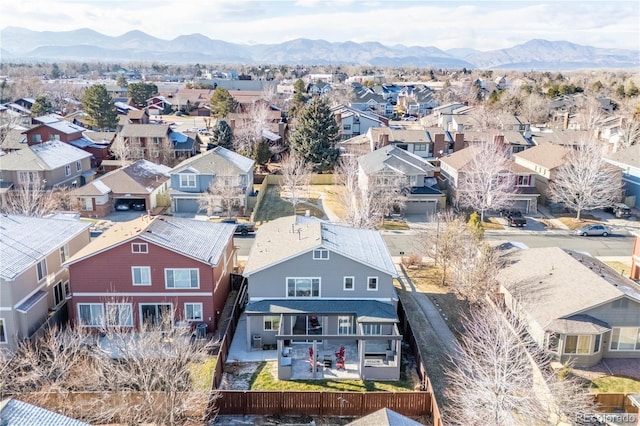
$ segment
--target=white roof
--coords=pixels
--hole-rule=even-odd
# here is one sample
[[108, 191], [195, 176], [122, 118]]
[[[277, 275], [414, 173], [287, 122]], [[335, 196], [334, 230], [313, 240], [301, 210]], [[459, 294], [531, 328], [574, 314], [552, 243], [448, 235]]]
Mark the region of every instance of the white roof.
[[40, 144], [34, 145], [30, 147], [33, 152], [52, 169], [58, 168], [76, 161], [91, 157], [92, 154], [63, 142], [57, 141], [51, 141]]

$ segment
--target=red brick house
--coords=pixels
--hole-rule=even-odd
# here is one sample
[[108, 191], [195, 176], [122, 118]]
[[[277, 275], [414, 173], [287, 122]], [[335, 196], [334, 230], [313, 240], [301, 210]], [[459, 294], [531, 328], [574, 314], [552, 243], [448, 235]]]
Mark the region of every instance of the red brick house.
[[209, 331], [215, 330], [219, 315], [223, 308], [230, 289], [230, 274], [233, 268], [235, 257], [233, 239], [235, 225], [164, 216], [151, 217], [143, 216], [136, 220], [115, 224], [65, 263], [69, 270], [71, 297], [69, 308], [70, 320], [84, 327], [98, 327], [109, 326], [138, 327], [146, 322], [158, 322], [163, 314], [170, 313], [174, 322], [185, 321], [193, 325], [204, 323]]

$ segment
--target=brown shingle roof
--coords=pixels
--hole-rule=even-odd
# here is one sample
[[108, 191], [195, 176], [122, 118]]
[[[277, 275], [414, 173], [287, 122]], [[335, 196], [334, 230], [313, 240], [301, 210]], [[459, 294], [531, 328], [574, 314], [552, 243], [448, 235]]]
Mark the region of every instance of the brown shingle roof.
[[562, 146], [548, 143], [534, 147], [515, 154], [515, 156], [541, 166], [549, 170], [551, 170], [564, 164], [565, 156], [569, 152], [569, 148]]

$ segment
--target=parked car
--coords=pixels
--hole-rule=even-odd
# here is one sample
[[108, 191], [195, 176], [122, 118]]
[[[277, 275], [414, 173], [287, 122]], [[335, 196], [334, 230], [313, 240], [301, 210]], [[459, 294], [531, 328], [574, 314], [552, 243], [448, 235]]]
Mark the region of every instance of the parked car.
[[503, 217], [505, 217], [509, 226], [514, 226], [521, 227], [526, 226], [527, 222], [525, 218], [520, 211], [516, 210], [504, 210], [500, 212]]
[[576, 235], [587, 236], [603, 236], [605, 237], [611, 234], [612, 232], [610, 228], [604, 225], [600, 224], [589, 224], [591, 225], [586, 225], [581, 228], [577, 229], [574, 231]]
[[115, 205], [115, 210], [120, 211], [126, 211], [130, 210], [130, 207], [129, 203], [120, 203]]
[[131, 208], [134, 210], [141, 211], [145, 210], [145, 202], [143, 201], [136, 201], [131, 203]]
[[250, 222], [238, 222], [236, 218], [227, 218], [220, 221], [223, 223], [228, 223], [236, 225], [235, 233], [245, 236], [251, 233], [255, 232], [255, 224]]
[[626, 218], [631, 216], [631, 209], [626, 205], [622, 203], [618, 203], [608, 207], [604, 208], [604, 211], [613, 215], [618, 218]]

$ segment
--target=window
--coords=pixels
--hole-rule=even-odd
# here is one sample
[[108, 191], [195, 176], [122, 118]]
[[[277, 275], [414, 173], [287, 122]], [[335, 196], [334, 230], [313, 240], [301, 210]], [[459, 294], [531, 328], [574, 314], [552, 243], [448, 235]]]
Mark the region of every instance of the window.
[[151, 282], [150, 267], [146, 266], [133, 266], [132, 269], [132, 285], [137, 286], [150, 286]]
[[370, 291], [377, 291], [378, 289], [378, 277], [368, 277], [367, 284], [367, 290]]
[[354, 289], [354, 277], [350, 276], [345, 276], [343, 280], [343, 290], [346, 291], [353, 291]]
[[42, 141], [41, 136], [40, 134], [34, 134], [31, 136], [32, 142], [36, 143], [40, 143]]
[[640, 327], [613, 327], [610, 348], [612, 350], [640, 350]]
[[355, 334], [354, 324], [352, 316], [338, 316], [338, 335], [351, 335]]
[[65, 298], [69, 296], [70, 294], [70, 286], [68, 281], [64, 283], [64, 292]]
[[557, 333], [550, 333], [546, 335], [547, 342], [546, 345], [547, 350], [551, 352], [557, 353], [558, 349], [559, 337]]
[[287, 278], [287, 297], [320, 297], [320, 278]]
[[173, 269], [165, 269], [165, 284], [167, 289], [174, 288], [174, 289], [195, 288], [199, 288], [199, 273], [198, 269], [178, 268]]
[[0, 343], [7, 343], [6, 332], [4, 320], [3, 318], [0, 318]]
[[36, 267], [37, 271], [37, 275], [38, 281], [42, 280], [46, 277], [47, 273], [47, 266], [46, 259], [43, 259], [43, 260], [37, 263]]
[[81, 161], [76, 161], [76, 171], [79, 172], [82, 170], [82, 165]]
[[58, 282], [58, 283], [54, 285], [53, 291], [54, 295], [54, 306], [57, 306], [62, 303], [65, 299], [64, 289], [63, 284], [62, 282]]
[[132, 243], [131, 245], [132, 253], [148, 253], [148, 244], [146, 243]]
[[180, 186], [184, 188], [195, 188], [196, 186], [196, 175], [194, 174], [181, 174], [179, 175], [180, 179]]
[[68, 245], [66, 244], [62, 246], [61, 246], [59, 250], [60, 254], [61, 263], [64, 263], [68, 257]]
[[65, 176], [70, 176], [71, 174], [71, 167], [68, 163], [66, 166], [65, 164]]
[[79, 321], [81, 326], [86, 327], [98, 327], [102, 325], [103, 321], [103, 304], [87, 303], [82, 303], [78, 305]]
[[108, 326], [133, 327], [132, 305], [129, 303], [107, 303], [106, 306], [106, 323]]
[[60, 141], [60, 135], [56, 134], [52, 134], [51, 136], [50, 134], [50, 140], [53, 141]]
[[591, 335], [566, 335], [565, 341], [564, 354], [588, 354], [590, 351], [590, 347]]
[[29, 172], [21, 171], [19, 172], [18, 173], [18, 179], [20, 183], [25, 184], [31, 184], [35, 183], [39, 181], [39, 177], [37, 172]]
[[427, 144], [415, 144], [414, 147], [414, 151], [426, 151], [427, 149]]
[[185, 320], [190, 321], [203, 321], [203, 307], [202, 303], [184, 303], [184, 310]]
[[344, 124], [343, 126], [343, 130], [351, 130], [351, 125], [349, 124]]
[[599, 334], [594, 336], [595, 343], [594, 344], [593, 353], [596, 353], [600, 351], [601, 334], [600, 336]]
[[528, 175], [524, 176], [517, 176], [516, 179], [516, 185], [519, 186], [529, 186], [530, 184], [530, 176]]
[[280, 322], [280, 316], [264, 316], [263, 319], [264, 327], [264, 331], [277, 331], [279, 330]]
[[381, 335], [382, 333], [382, 328], [380, 324], [363, 324], [363, 331], [365, 335]]
[[317, 249], [313, 251], [313, 259], [316, 260], [328, 260], [329, 258], [329, 251], [325, 249]]

